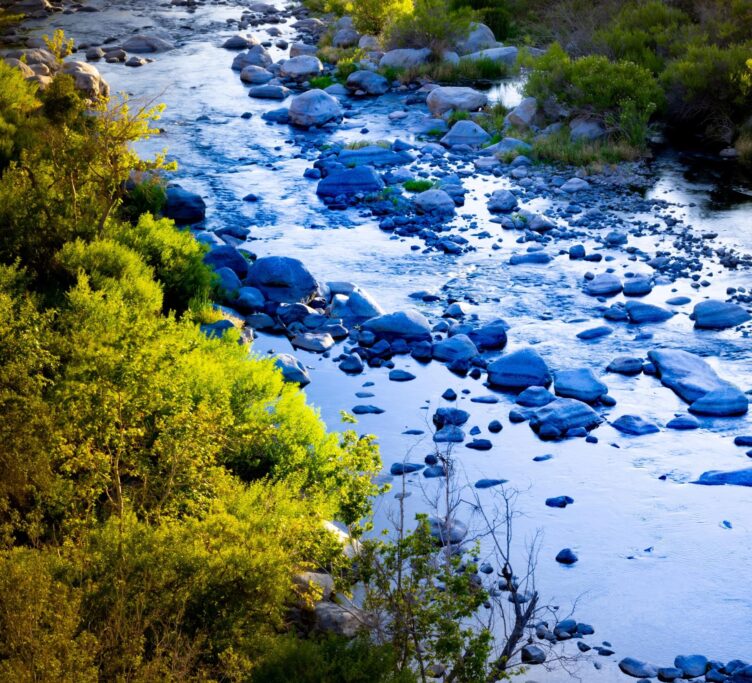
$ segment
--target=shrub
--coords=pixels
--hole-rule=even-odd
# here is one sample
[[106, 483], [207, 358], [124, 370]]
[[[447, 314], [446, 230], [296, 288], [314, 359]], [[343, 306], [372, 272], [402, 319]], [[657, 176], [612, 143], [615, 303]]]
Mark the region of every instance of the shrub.
[[413, 12], [398, 17], [386, 27], [386, 43], [390, 49], [399, 48], [430, 48], [435, 56], [440, 56], [444, 51], [453, 47], [456, 42], [469, 34], [471, 24], [476, 15], [468, 8], [450, 9], [449, 0], [413, 0]]
[[387, 24], [410, 12], [412, 8], [412, 0], [357, 0], [347, 3], [345, 12], [352, 17], [354, 27], [359, 33], [377, 36], [381, 34]]
[[40, 103], [36, 97], [35, 89], [26, 82], [20, 70], [13, 68], [0, 59], [0, 172], [4, 169], [8, 162], [16, 157], [24, 146], [24, 135], [29, 116], [38, 108]]
[[506, 40], [512, 33], [512, 11], [505, 0], [497, 0], [495, 3], [491, 0], [453, 0], [451, 8], [455, 10], [465, 7], [468, 7], [475, 11], [478, 18], [491, 29], [498, 40]]
[[588, 167], [598, 171], [603, 164], [614, 164], [624, 161], [632, 161], [640, 157], [640, 148], [631, 145], [624, 140], [607, 140], [591, 142], [579, 141], [572, 141], [566, 130], [558, 134], [536, 137], [532, 142], [532, 156], [536, 161], [555, 162], [571, 166]]
[[462, 59], [456, 64], [446, 61], [434, 61], [404, 70], [399, 74], [399, 78], [404, 84], [427, 78], [438, 83], [447, 85], [464, 84], [472, 84], [482, 81], [490, 81], [500, 79], [509, 76], [509, 68], [504, 64], [488, 58], [476, 60]]
[[752, 70], [748, 64], [752, 43], [725, 48], [714, 45], [694, 45], [689, 47], [686, 55], [669, 63], [661, 78], [662, 83], [666, 89], [669, 113], [678, 123], [687, 125], [700, 124], [717, 137], [727, 140], [729, 133], [734, 131], [734, 123], [747, 117], [752, 106], [752, 84], [749, 77]]
[[614, 19], [608, 27], [596, 33], [596, 41], [603, 43], [612, 58], [619, 60], [628, 60], [641, 65], [656, 74], [661, 72], [667, 60], [678, 55], [682, 51], [689, 36], [691, 24], [690, 17], [681, 10], [668, 6], [660, 0], [649, 0], [648, 2], [631, 4], [624, 7]]
[[403, 183], [403, 188], [409, 192], [418, 193], [426, 191], [434, 187], [434, 183], [430, 181], [424, 180], [409, 180]]
[[327, 74], [325, 75], [313, 77], [309, 79], [310, 87], [313, 89], [319, 89], [323, 90], [337, 82], [329, 75]]

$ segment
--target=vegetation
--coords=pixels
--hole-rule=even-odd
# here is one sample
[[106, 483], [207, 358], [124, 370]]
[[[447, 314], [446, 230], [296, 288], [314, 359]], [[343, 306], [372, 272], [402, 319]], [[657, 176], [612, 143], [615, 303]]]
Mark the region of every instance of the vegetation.
[[434, 183], [430, 181], [424, 180], [409, 180], [403, 183], [403, 187], [407, 192], [418, 193], [426, 191], [431, 189], [434, 187]]
[[449, 49], [469, 33], [471, 23], [476, 16], [469, 8], [463, 7], [452, 10], [448, 0], [413, 0], [412, 12], [397, 16], [386, 27], [384, 42], [389, 48], [430, 48], [435, 56], [440, 57], [445, 50]]
[[398, 75], [398, 79], [405, 84], [425, 79], [429, 79], [439, 84], [470, 85], [485, 81], [493, 81], [510, 76], [510, 69], [504, 63], [488, 59], [461, 59], [456, 63], [437, 60], [402, 70]]
[[355, 29], [362, 34], [377, 36], [381, 35], [387, 25], [402, 16], [410, 13], [412, 6], [412, 0], [357, 0], [347, 3], [344, 8], [345, 13], [352, 17]]

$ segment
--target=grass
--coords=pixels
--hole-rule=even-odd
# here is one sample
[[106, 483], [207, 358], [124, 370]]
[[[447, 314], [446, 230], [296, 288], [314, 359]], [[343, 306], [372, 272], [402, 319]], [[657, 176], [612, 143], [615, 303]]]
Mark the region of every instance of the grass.
[[472, 84], [481, 81], [492, 81], [510, 76], [510, 70], [505, 64], [489, 59], [480, 59], [476, 60], [462, 59], [456, 65], [449, 62], [431, 62], [402, 70], [399, 74], [399, 80], [403, 83], [409, 83], [428, 78], [435, 82], [447, 85]]
[[745, 132], [740, 135], [735, 144], [735, 148], [738, 154], [739, 163], [748, 168], [752, 168], [752, 133]]
[[486, 130], [491, 136], [500, 138], [496, 142], [501, 140], [503, 130], [505, 126], [505, 118], [509, 111], [501, 102], [496, 104], [486, 107], [479, 116], [475, 118], [476, 123]]
[[466, 111], [462, 110], [453, 110], [447, 119], [447, 124], [450, 128], [456, 123], [463, 120], [467, 120], [470, 118], [470, 114]]
[[408, 192], [418, 193], [426, 191], [431, 189], [435, 186], [431, 181], [423, 180], [409, 180], [403, 183], [403, 188]]
[[324, 89], [336, 83], [336, 81], [329, 75], [323, 75], [310, 78], [309, 81], [311, 88], [316, 89]]
[[345, 145], [344, 149], [355, 150], [361, 149], [366, 147], [375, 146], [384, 147], [382, 148], [389, 149], [391, 146], [391, 142], [384, 140], [360, 140], [356, 141], [350, 142]]
[[641, 150], [625, 141], [608, 139], [602, 141], [586, 142], [580, 141], [574, 142], [570, 140], [568, 132], [562, 131], [561, 133], [531, 140], [533, 160], [544, 162], [555, 162], [573, 166], [588, 167], [597, 170], [605, 164], [615, 164], [626, 161], [634, 161], [642, 156]]

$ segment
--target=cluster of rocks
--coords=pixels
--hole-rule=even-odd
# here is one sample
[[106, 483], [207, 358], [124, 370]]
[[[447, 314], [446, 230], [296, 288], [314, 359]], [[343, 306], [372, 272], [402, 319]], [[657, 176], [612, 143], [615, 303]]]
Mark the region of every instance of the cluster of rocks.
[[711, 660], [702, 655], [680, 655], [675, 658], [673, 666], [667, 667], [657, 667], [651, 664], [629, 657], [622, 659], [619, 663], [619, 667], [623, 673], [634, 678], [648, 680], [656, 678], [660, 681], [676, 681], [690, 679], [703, 680], [709, 683], [746, 683], [752, 680], [752, 664], [738, 659], [732, 660], [726, 663], [715, 660]]

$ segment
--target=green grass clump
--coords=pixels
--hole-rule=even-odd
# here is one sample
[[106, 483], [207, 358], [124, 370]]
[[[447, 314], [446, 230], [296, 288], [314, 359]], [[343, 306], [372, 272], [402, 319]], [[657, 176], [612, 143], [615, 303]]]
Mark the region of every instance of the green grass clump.
[[325, 89], [330, 86], [335, 84], [336, 82], [331, 76], [327, 74], [327, 75], [312, 77], [309, 81], [311, 88], [316, 89]]
[[409, 180], [403, 183], [403, 188], [408, 192], [418, 193], [426, 191], [431, 189], [435, 186], [431, 181], [423, 180]]
[[608, 164], [614, 164], [625, 161], [633, 161], [641, 156], [642, 150], [622, 139], [608, 139], [590, 142], [580, 141], [572, 141], [566, 129], [557, 134], [539, 137], [532, 140], [532, 158], [537, 161], [561, 163], [567, 165], [582, 167], [588, 167], [595, 171]]
[[399, 76], [399, 80], [404, 83], [414, 82], [426, 78], [438, 83], [446, 85], [459, 85], [498, 80], [510, 76], [511, 70], [506, 65], [488, 58], [483, 58], [478, 60], [462, 59], [456, 64], [444, 61], [437, 61], [405, 69]]

